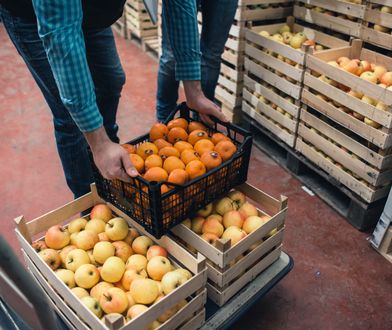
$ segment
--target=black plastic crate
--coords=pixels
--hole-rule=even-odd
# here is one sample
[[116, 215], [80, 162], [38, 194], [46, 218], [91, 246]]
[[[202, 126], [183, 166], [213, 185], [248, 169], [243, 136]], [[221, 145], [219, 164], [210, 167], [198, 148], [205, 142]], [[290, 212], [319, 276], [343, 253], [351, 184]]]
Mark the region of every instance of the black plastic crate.
[[[227, 135], [237, 147], [237, 151], [232, 158], [223, 163], [218, 167], [197, 178], [189, 181], [182, 186], [164, 181], [158, 182], [149, 182], [140, 176], [133, 178], [131, 183], [126, 183], [119, 180], [110, 180], [104, 179], [94, 164], [92, 166], [99, 195], [106, 201], [111, 203], [142, 225], [148, 232], [158, 238], [165, 234], [173, 227], [187, 218], [193, 216], [197, 211], [216, 199], [226, 194], [231, 189], [247, 180], [247, 176], [252, 145], [252, 138], [251, 133], [233, 124], [215, 121], [214, 127], [208, 127], [209, 135], [217, 132], [221, 132]], [[177, 116], [184, 118], [190, 122], [197, 118], [197, 112], [190, 110], [184, 103], [179, 106], [177, 111], [172, 113], [166, 123]], [[137, 145], [149, 140], [149, 133], [127, 143]], [[161, 195], [162, 183], [174, 188]]]

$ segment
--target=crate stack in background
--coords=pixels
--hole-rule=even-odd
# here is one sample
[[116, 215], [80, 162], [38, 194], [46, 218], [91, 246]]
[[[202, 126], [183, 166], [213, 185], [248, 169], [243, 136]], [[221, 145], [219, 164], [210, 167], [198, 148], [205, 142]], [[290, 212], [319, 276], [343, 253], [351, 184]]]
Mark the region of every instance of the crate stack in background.
[[125, 7], [126, 26], [127, 34], [127, 38], [130, 39], [136, 38], [140, 42], [142, 47], [144, 51], [151, 51], [156, 54], [158, 54], [159, 43], [158, 38], [158, 32], [157, 25], [153, 24], [147, 11], [144, 5], [142, 0], [127, 0]]
[[285, 0], [240, 0], [238, 8], [236, 12], [234, 22], [230, 30], [229, 35], [222, 58], [221, 72], [215, 94], [216, 99], [221, 104], [222, 108], [228, 117], [233, 120], [238, 122], [241, 111], [244, 68], [245, 34], [245, 28], [249, 23], [258, 24], [264, 21], [281, 19], [285, 18], [291, 14], [293, 1]]
[[127, 38], [126, 18], [125, 10], [125, 7], [122, 16], [112, 25], [112, 29], [120, 36], [125, 39]]

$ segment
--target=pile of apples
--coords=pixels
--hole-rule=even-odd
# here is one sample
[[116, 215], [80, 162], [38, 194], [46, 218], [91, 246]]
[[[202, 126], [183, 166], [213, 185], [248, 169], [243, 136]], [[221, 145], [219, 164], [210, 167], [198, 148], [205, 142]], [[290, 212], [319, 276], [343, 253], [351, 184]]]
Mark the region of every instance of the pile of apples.
[[[305, 7], [308, 9], [313, 10], [319, 13], [344, 19], [347, 19], [354, 22], [359, 20], [359, 18], [353, 16], [347, 15], [332, 11], [328, 10], [324, 8], [307, 4], [300, 3], [300, 5]], [[342, 1], [355, 4], [362, 4], [362, 0], [342, 0]]]
[[[389, 33], [392, 34], [392, 30], [390, 27], [386, 27], [378, 24], [374, 24], [373, 27], [374, 30], [385, 33]], [[383, 13], [388, 14], [392, 14], [392, 7], [388, 6], [386, 6], [376, 5], [372, 8], [378, 10]]]
[[[73, 219], [66, 228], [59, 225], [52, 226], [47, 231], [44, 239], [33, 243], [33, 247], [44, 261], [81, 301], [86, 306], [100, 319], [106, 314], [117, 313], [124, 315], [129, 320], [135, 318], [161, 299], [191, 278], [192, 274], [187, 269], [175, 268], [168, 258], [166, 249], [154, 243], [149, 237], [141, 235], [133, 228], [129, 228], [127, 222], [119, 217], [113, 217], [111, 209], [104, 204], [98, 204], [92, 208], [89, 221], [84, 218]], [[171, 317], [180, 309], [188, 303], [185, 299], [174, 306], [167, 306], [167, 310], [147, 329], [155, 329]]]
[[[236, 190], [232, 190], [227, 196], [220, 199], [213, 203], [208, 204], [206, 207], [198, 211], [196, 217], [192, 219], [187, 219], [182, 223], [210, 244], [214, 245], [217, 240], [221, 238], [231, 240], [231, 246], [233, 246], [243, 239], [248, 235], [269, 221], [272, 218], [266, 214], [260, 213], [255, 206], [246, 200], [245, 194]], [[276, 231], [272, 231], [269, 235], [273, 235]]]

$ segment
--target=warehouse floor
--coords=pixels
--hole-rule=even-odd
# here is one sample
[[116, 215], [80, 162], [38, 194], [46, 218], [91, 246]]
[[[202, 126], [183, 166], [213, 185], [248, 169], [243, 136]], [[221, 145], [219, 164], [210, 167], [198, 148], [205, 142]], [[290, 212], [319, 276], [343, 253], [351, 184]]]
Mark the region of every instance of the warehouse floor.
[[[392, 265], [371, 248], [366, 240], [367, 234], [359, 232], [317, 197], [312, 197], [303, 191], [300, 183], [258, 150], [254, 148], [249, 171], [250, 182], [276, 197], [283, 193], [289, 197], [289, 211], [287, 219], [284, 250], [294, 258], [295, 264], [293, 271], [243, 318], [239, 320], [233, 329], [390, 329], [392, 322]], [[6, 35], [4, 28], [0, 25], [0, 120], [2, 127], [0, 134], [1, 143], [0, 150], [1, 156], [0, 171], [2, 179], [0, 194], [3, 203], [0, 209], [2, 217], [1, 234], [5, 235], [13, 248], [19, 249], [15, 238], [13, 218], [22, 214], [29, 220], [71, 200], [72, 196], [66, 186], [55, 146], [49, 109], [24, 64]], [[130, 42], [117, 38], [118, 47], [127, 78], [119, 110], [118, 119], [122, 142], [145, 132], [154, 121], [157, 62]]]

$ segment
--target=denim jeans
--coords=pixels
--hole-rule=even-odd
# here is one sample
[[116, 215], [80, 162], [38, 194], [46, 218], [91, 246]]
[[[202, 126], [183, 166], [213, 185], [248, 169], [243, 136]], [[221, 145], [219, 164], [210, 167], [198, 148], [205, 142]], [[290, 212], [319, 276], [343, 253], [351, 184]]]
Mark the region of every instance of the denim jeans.
[[[238, 0], [200, 0], [200, 8], [202, 15], [202, 29], [200, 41], [200, 47], [202, 55], [201, 62], [201, 79], [202, 89], [207, 98], [214, 100], [215, 89], [219, 76], [221, 61], [221, 56], [224, 50], [224, 46], [227, 40], [229, 31], [231, 27], [237, 7]], [[162, 53], [159, 64], [157, 98], [157, 117], [158, 121], [164, 121], [176, 107], [178, 98], [178, 93], [179, 83], [175, 78], [175, 61], [173, 53], [171, 49], [166, 25], [163, 19], [162, 26]]]
[[[58, 151], [62, 164], [67, 184], [76, 198], [90, 191], [90, 184], [94, 181], [87, 148], [88, 144], [67, 110], [63, 104], [42, 43], [39, 37], [36, 23], [18, 17], [14, 17], [6, 10], [0, 6], [0, 16], [11, 40], [37, 83], [53, 115], [54, 132]], [[119, 142], [117, 135], [118, 129], [116, 122], [116, 113], [122, 88], [125, 82], [125, 75], [118, 56], [113, 35], [110, 27], [104, 29], [84, 30], [84, 36], [86, 48], [86, 55], [95, 88], [97, 104], [102, 115], [106, 132], [112, 141]]]

